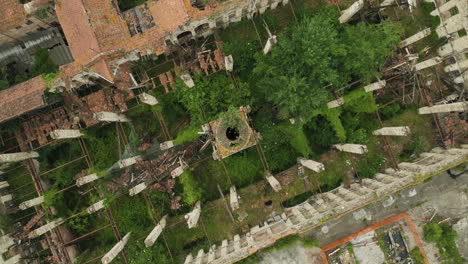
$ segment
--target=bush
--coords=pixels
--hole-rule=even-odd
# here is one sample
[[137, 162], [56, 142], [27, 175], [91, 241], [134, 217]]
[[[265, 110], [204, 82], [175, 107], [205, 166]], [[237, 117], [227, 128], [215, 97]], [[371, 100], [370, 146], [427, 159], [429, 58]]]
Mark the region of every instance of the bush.
[[410, 255], [414, 262], [414, 264], [425, 264], [423, 255], [422, 254], [419, 248], [420, 247], [415, 247], [410, 251]]
[[326, 117], [322, 115], [318, 115], [310, 120], [310, 121], [306, 123], [304, 127], [307, 135], [308, 135], [309, 141], [313, 144], [315, 144], [325, 148], [329, 148], [330, 146], [339, 142], [338, 138], [335, 133], [335, 131], [332, 125]]
[[386, 120], [391, 118], [395, 116], [400, 112], [401, 108], [400, 104], [398, 103], [393, 103], [391, 104], [386, 106], [380, 109], [379, 108], [379, 112], [382, 117], [382, 119]]
[[385, 161], [384, 157], [381, 154], [377, 153], [370, 153], [370, 152], [365, 155], [365, 159], [364, 160], [359, 162], [357, 166], [357, 170], [360, 177], [363, 178], [372, 178], [380, 169], [384, 163]]
[[184, 200], [188, 205], [192, 205], [194, 204], [201, 199], [203, 195], [203, 191], [195, 180], [190, 172], [191, 171], [186, 171], [179, 177], [180, 183], [181, 183], [183, 187], [183, 191], [182, 196]]
[[457, 233], [451, 227], [448, 223], [437, 224], [437, 222], [432, 222], [427, 224], [423, 226], [424, 234], [424, 239], [429, 242], [434, 242], [437, 246], [442, 257], [442, 264], [452, 264], [465, 263], [466, 261], [460, 254], [456, 245]]
[[424, 137], [421, 133], [415, 133], [411, 135], [411, 141], [407, 144], [405, 144], [402, 151], [400, 155], [400, 160], [405, 161], [410, 161], [412, 160], [420, 154], [430, 149], [430, 145], [429, 143]]

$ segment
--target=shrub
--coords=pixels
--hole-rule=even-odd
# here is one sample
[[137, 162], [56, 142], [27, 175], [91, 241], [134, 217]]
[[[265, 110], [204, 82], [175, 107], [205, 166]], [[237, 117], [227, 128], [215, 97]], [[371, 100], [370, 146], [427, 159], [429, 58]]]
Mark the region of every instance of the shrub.
[[395, 116], [400, 112], [401, 108], [399, 103], [393, 103], [391, 104], [386, 106], [378, 110], [383, 119], [386, 120], [391, 118]]
[[423, 226], [424, 233], [424, 239], [429, 242], [434, 242], [438, 241], [441, 237], [443, 232], [440, 226], [436, 223], [429, 223]]
[[357, 166], [357, 170], [361, 178], [372, 178], [380, 169], [384, 163], [385, 161], [384, 157], [381, 154], [377, 153], [372, 153], [368, 152], [365, 156], [364, 160], [360, 161]]
[[318, 115], [310, 120], [310, 121], [306, 123], [304, 127], [307, 135], [308, 135], [309, 140], [312, 144], [316, 144], [322, 147], [327, 148], [334, 144], [338, 143], [338, 138], [336, 135], [332, 125], [326, 117], [322, 115]]
[[410, 251], [410, 255], [414, 262], [414, 264], [424, 264], [424, 258], [419, 248], [420, 247], [415, 247]]
[[416, 157], [423, 152], [427, 151], [430, 149], [430, 145], [428, 142], [421, 133], [415, 133], [411, 135], [411, 141], [407, 144], [405, 144], [402, 151], [400, 155], [400, 159], [403, 161], [410, 161]]
[[184, 199], [184, 200], [188, 205], [192, 205], [196, 203], [197, 201], [201, 200], [203, 193], [203, 191], [195, 180], [190, 172], [191, 171], [185, 171], [179, 178], [181, 183], [183, 187], [183, 191], [182, 195]]

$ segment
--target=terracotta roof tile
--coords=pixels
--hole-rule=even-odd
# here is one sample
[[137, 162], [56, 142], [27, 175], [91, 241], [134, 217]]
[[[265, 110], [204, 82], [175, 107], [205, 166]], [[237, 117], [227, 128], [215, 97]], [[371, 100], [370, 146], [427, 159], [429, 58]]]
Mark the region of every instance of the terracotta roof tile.
[[19, 26], [23, 25], [26, 21], [26, 14], [23, 5], [19, 3], [19, 0], [0, 0], [0, 32], [6, 31]]
[[16, 85], [5, 90], [0, 91], [0, 122], [6, 121], [6, 120], [20, 115], [24, 113], [35, 109], [45, 105], [43, 98], [43, 94], [47, 87], [44, 81], [40, 75], [34, 78]]

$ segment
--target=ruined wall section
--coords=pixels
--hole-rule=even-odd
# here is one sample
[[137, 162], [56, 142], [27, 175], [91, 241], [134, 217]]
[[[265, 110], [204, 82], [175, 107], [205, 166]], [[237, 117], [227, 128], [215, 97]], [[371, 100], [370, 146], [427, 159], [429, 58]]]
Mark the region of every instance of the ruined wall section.
[[354, 183], [348, 188], [341, 186], [331, 191], [313, 196], [303, 203], [285, 210], [283, 214], [270, 219], [261, 226], [254, 226], [247, 234], [235, 235], [233, 239], [222, 241], [221, 246], [213, 245], [207, 253], [200, 249], [197, 256], [187, 255], [184, 264], [224, 264], [233, 263], [249, 256], [262, 249], [272, 245], [279, 239], [292, 234], [301, 233], [321, 225], [332, 219], [355, 210], [392, 194], [408, 186], [417, 184], [426, 179], [443, 171], [467, 161], [468, 157], [468, 145], [462, 145], [462, 147], [449, 149], [436, 148], [427, 153], [422, 153], [418, 161], [411, 163], [404, 162], [399, 164], [400, 170], [386, 169], [384, 173], [377, 173], [373, 179], [363, 179], [361, 184]]

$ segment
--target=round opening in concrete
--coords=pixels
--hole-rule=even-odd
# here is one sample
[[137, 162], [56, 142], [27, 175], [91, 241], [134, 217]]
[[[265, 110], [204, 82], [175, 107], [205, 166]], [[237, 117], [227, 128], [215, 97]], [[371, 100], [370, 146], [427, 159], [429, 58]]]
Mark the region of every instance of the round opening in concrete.
[[239, 131], [237, 127], [228, 127], [226, 130], [226, 136], [229, 140], [234, 141], [238, 139], [240, 134], [239, 135]]

